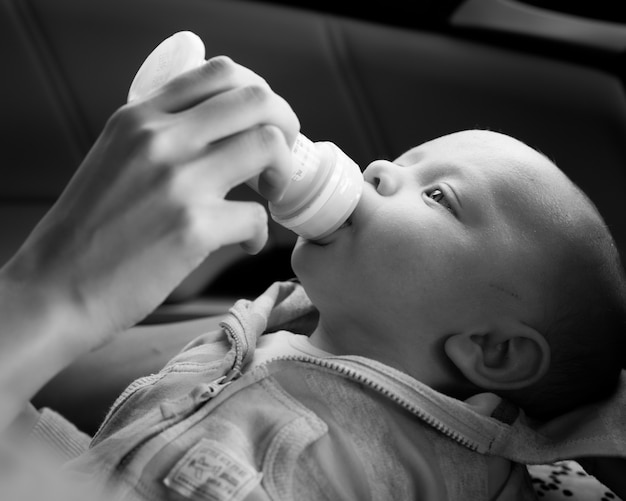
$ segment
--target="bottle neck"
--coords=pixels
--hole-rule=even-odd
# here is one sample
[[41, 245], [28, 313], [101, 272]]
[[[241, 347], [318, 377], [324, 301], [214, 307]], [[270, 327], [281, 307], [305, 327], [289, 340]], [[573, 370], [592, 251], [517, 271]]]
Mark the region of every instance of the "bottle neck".
[[329, 142], [313, 143], [304, 136], [300, 136], [294, 147], [294, 165], [291, 182], [283, 198], [278, 203], [269, 205], [270, 213], [275, 221], [306, 239], [315, 240], [325, 237], [341, 226], [353, 212], [361, 196], [363, 184], [363, 176], [358, 166], [342, 151], [335, 145]]

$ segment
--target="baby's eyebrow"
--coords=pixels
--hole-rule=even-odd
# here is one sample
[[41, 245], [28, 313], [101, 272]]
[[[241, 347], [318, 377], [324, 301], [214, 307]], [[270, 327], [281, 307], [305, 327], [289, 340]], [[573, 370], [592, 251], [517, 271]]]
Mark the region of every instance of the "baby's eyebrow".
[[488, 285], [489, 287], [498, 291], [510, 297], [519, 301], [523, 300], [522, 299], [521, 295], [514, 290], [508, 288], [501, 285], [502, 284], [497, 284], [493, 282], [489, 282]]
[[445, 178], [466, 178], [468, 174], [462, 167], [456, 164], [446, 163], [437, 163], [435, 167], [425, 168], [426, 172], [423, 180], [427, 182], [433, 182]]

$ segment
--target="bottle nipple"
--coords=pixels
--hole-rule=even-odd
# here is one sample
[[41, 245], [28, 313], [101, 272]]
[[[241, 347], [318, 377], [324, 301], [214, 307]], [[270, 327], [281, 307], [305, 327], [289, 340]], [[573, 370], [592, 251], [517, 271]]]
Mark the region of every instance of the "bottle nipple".
[[[289, 184], [280, 202], [268, 204], [271, 217], [279, 224], [308, 240], [316, 240], [326, 237], [346, 222], [354, 210], [361, 196], [363, 184], [363, 176], [357, 164], [332, 142], [322, 142], [314, 143], [304, 135], [299, 134], [292, 149], [294, 163]], [[141, 65], [131, 84], [128, 95], [128, 102], [145, 98], [168, 81], [180, 74], [205, 63], [205, 48], [201, 39], [194, 33], [182, 30], [166, 39], [157, 46]], [[247, 182], [255, 190], [258, 183], [258, 177]]]

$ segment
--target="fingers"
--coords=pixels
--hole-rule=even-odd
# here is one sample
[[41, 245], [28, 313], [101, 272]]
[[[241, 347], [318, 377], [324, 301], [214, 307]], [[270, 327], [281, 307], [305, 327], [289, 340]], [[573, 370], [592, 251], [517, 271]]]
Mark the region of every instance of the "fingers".
[[223, 200], [218, 203], [204, 207], [198, 217], [202, 220], [196, 227], [202, 234], [201, 238], [205, 239], [204, 247], [213, 250], [226, 245], [235, 244], [240, 244], [243, 249], [250, 254], [255, 254], [262, 250], [268, 238], [268, 226], [267, 213], [261, 205], [255, 202], [248, 202]]
[[186, 215], [176, 225], [185, 242], [190, 238], [195, 244], [190, 246], [210, 252], [224, 245], [239, 243], [248, 253], [256, 253], [262, 249], [267, 239], [267, 213], [259, 203], [228, 200], [223, 199], [231, 189], [263, 171], [263, 179], [259, 184], [259, 189], [264, 197], [270, 200], [279, 200], [291, 177], [292, 154], [281, 131], [273, 126], [261, 126], [231, 137], [208, 148], [204, 155], [184, 165], [168, 167], [169, 171], [165, 176], [155, 171], [149, 171], [160, 183], [164, 183], [158, 191], [161, 203], [173, 208], [173, 212]]
[[268, 87], [253, 85], [240, 87], [226, 91], [187, 110], [178, 114], [176, 128], [177, 139], [183, 141], [187, 138], [192, 138], [202, 144], [209, 144], [250, 128], [266, 124], [271, 124], [282, 130], [289, 144], [293, 144], [299, 129], [299, 122], [293, 110], [283, 98], [273, 92]]
[[158, 108], [169, 113], [176, 113], [190, 108], [203, 101], [223, 92], [239, 87], [252, 85], [269, 88], [268, 84], [263, 78], [247, 68], [236, 63], [227, 56], [218, 56], [208, 60], [197, 68], [187, 72], [169, 81], [157, 92], [151, 100]]
[[265, 125], [274, 125], [282, 131], [289, 145], [294, 144], [300, 125], [293, 110], [283, 98], [274, 93], [263, 79], [250, 70], [235, 63], [226, 56], [210, 59], [202, 68], [187, 73], [172, 81], [153, 97], [129, 107], [138, 115], [142, 130], [153, 135], [154, 145], [160, 145], [155, 154], [172, 163], [184, 163], [201, 154], [208, 146], [250, 129]]
[[161, 116], [159, 121], [160, 133], [168, 136], [167, 143], [177, 150], [183, 152], [197, 152], [212, 144], [244, 131], [264, 125], [272, 125], [281, 130], [288, 144], [293, 144], [299, 129], [299, 122], [294, 112], [285, 100], [266, 87], [253, 85], [227, 90], [186, 110], [173, 115]]
[[[273, 92], [265, 80], [255, 73], [224, 56], [211, 59], [196, 69], [188, 71], [170, 81], [147, 99], [130, 105], [129, 113], [137, 115], [136, 119], [121, 121], [129, 130], [137, 123], [135, 147], [154, 169], [162, 171], [174, 197], [185, 202], [193, 212], [203, 206], [210, 215], [207, 219], [216, 221], [210, 236], [221, 245], [240, 241], [249, 252], [256, 252], [262, 248], [267, 237], [266, 216], [263, 210], [263, 224], [251, 231], [249, 213], [231, 212], [213, 213], [230, 190], [243, 182], [259, 178], [255, 187], [267, 200], [276, 201], [282, 196], [291, 175], [292, 163], [291, 147], [300, 128], [296, 115], [285, 100]], [[134, 135], [126, 130], [126, 137]]]
[[206, 149], [202, 155], [181, 167], [178, 174], [180, 189], [189, 196], [194, 192], [199, 200], [214, 197], [222, 198], [233, 188], [247, 181], [254, 180], [260, 175], [258, 183], [251, 186], [270, 202], [279, 201], [290, 180], [293, 160], [291, 150], [279, 128], [269, 125], [249, 129], [219, 142]]

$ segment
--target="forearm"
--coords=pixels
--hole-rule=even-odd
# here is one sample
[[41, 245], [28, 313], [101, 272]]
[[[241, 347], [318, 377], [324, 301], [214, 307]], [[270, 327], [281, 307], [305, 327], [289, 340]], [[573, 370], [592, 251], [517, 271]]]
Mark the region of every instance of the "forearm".
[[85, 352], [91, 347], [72, 342], [70, 324], [72, 316], [66, 308], [60, 306], [61, 300], [52, 299], [39, 291], [15, 280], [4, 270], [0, 270], [0, 403], [0, 430], [5, 430], [25, 407], [36, 392], [60, 371]]
[[[268, 239], [267, 213], [259, 203], [229, 200], [225, 196], [236, 186], [272, 168], [267, 191], [276, 195], [284, 190], [292, 169], [291, 147], [300, 125], [289, 105], [272, 91], [261, 77], [225, 57], [213, 59], [146, 100], [120, 108], [109, 121], [57, 202], [40, 222], [14, 258], [0, 273], [0, 430], [5, 429], [34, 394], [55, 375], [79, 357], [111, 340], [114, 335], [130, 328], [155, 309], [188, 274], [211, 253], [225, 245], [240, 243], [248, 252], [258, 252]], [[217, 107], [206, 104], [216, 99]]]

